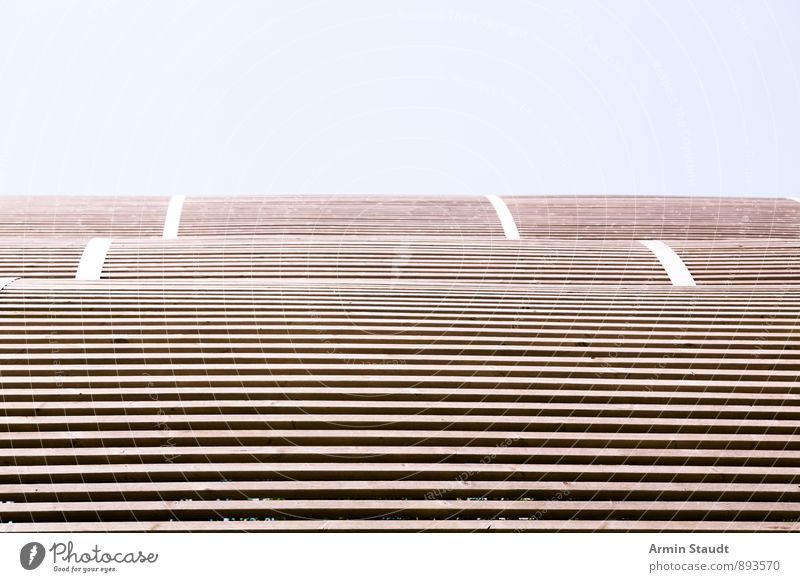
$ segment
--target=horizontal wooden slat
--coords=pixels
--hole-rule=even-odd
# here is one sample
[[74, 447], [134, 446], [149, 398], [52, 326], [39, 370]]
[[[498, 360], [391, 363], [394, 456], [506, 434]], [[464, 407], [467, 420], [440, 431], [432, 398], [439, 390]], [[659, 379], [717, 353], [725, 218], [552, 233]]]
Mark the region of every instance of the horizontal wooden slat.
[[497, 463], [379, 462], [363, 461], [359, 463], [338, 462], [334, 460], [315, 462], [229, 462], [183, 463], [172, 457], [168, 447], [163, 447], [164, 451], [161, 462], [146, 463], [60, 464], [22, 465], [4, 468], [0, 475], [0, 483], [109, 482], [126, 481], [194, 480], [224, 477], [231, 480], [259, 478], [266, 480], [288, 479], [293, 480], [316, 480], [411, 479], [458, 480], [465, 479], [506, 481], [512, 476], [516, 479], [649, 481], [702, 482], [800, 483], [800, 467], [762, 467], [715, 465], [604, 464], [560, 462], [546, 463]]
[[721, 448], [732, 450], [800, 450], [800, 435], [792, 434], [724, 433], [594, 432], [544, 431], [508, 431], [496, 430], [464, 431], [451, 428], [445, 431], [412, 429], [402, 430], [376, 428], [339, 430], [335, 426], [328, 429], [239, 429], [235, 428], [182, 430], [163, 428], [153, 430], [129, 428], [120, 430], [98, 430], [94, 427], [86, 430], [65, 431], [47, 430], [0, 432], [0, 447], [29, 446], [36, 444], [43, 446], [96, 446], [147, 445], [170, 446], [200, 444], [217, 445], [272, 444], [325, 445], [363, 443], [412, 445], [419, 444], [444, 444], [493, 445], [508, 440], [519, 446], [589, 446], [666, 447]]
[[147, 519], [222, 519], [229, 518], [315, 519], [334, 518], [343, 514], [362, 519], [402, 518], [475, 519], [519, 518], [547, 514], [550, 519], [588, 519], [605, 520], [635, 517], [641, 519], [697, 519], [722, 520], [792, 519], [800, 510], [800, 502], [779, 502], [605, 501], [573, 501], [560, 499], [556, 501], [427, 500], [245, 500], [210, 501], [206, 500], [176, 501], [76, 502], [62, 504], [49, 502], [4, 504], [0, 512], [5, 519], [16, 521], [52, 521], [54, 517], [64, 517], [78, 521], [89, 519], [131, 519], [134, 515]]
[[285, 532], [388, 532], [393, 531], [505, 533], [522, 532], [683, 532], [689, 531], [710, 533], [735, 532], [800, 532], [800, 525], [797, 521], [771, 522], [757, 521], [605, 520], [546, 520], [530, 518], [517, 520], [489, 519], [474, 520], [464, 519], [436, 520], [346, 520], [342, 519], [326, 520], [304, 520], [258, 521], [254, 519], [199, 521], [188, 520], [170, 521], [43, 522], [29, 523], [0, 524], [0, 532], [144, 532], [187, 532], [251, 532], [262, 531]]
[[201, 481], [117, 483], [46, 483], [34, 485], [0, 485], [0, 494], [16, 503], [21, 501], [36, 502], [59, 499], [65, 501], [114, 500], [247, 499], [258, 498], [275, 499], [335, 499], [345, 497], [392, 499], [454, 499], [497, 500], [550, 498], [557, 495], [574, 500], [679, 500], [800, 501], [800, 486], [792, 484], [746, 483], [651, 482], [557, 481], [463, 481], [442, 480], [356, 481], [282, 481]]

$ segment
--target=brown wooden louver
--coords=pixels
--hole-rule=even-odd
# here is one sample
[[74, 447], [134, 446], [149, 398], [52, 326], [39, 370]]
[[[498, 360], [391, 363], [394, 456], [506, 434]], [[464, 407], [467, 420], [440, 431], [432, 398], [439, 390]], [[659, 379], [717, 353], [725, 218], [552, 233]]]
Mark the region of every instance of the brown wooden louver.
[[0, 198], [5, 225], [0, 247], [0, 531], [747, 531], [800, 530], [800, 203], [793, 200], [592, 197], [498, 198], [448, 197]]

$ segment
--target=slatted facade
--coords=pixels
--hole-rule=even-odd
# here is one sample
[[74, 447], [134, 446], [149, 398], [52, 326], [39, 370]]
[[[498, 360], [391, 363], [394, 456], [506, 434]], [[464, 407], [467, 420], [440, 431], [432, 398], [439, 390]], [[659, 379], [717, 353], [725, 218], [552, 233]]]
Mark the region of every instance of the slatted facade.
[[309, 237], [329, 236], [386, 235], [397, 237], [415, 236], [488, 237], [503, 237], [502, 228], [490, 203], [483, 196], [434, 198], [374, 196], [370, 197], [328, 196], [187, 198], [179, 231], [181, 236], [250, 236], [275, 235]]
[[[18, 205], [19, 238], [6, 237], [0, 245], [0, 531], [771, 531], [800, 529], [800, 283], [795, 262], [800, 213], [792, 233], [788, 225], [798, 202], [769, 200], [505, 198], [521, 240], [507, 240], [495, 209], [485, 198], [308, 198], [186, 198], [176, 239], [161, 238], [168, 200], [95, 200], [90, 237], [80, 234], [81, 219], [51, 232], [34, 232], [54, 211], [41, 198]], [[669, 263], [641, 243], [661, 239], [691, 274], [694, 286], [672, 285]], [[535, 206], [563, 211], [550, 237], [530, 233]], [[87, 258], [88, 238], [113, 237], [106, 254]], [[75, 279], [79, 261], [99, 260], [96, 280]], [[438, 208], [463, 224], [436, 230]], [[119, 205], [135, 209], [128, 225], [117, 225]], [[761, 219], [736, 227], [737, 208]], [[134, 232], [160, 208], [161, 224], [149, 219], [148, 233]], [[709, 216], [722, 210], [728, 222], [715, 228]], [[610, 216], [602, 208], [634, 209]], [[73, 201], [52, 205], [77, 212]], [[704, 220], [691, 220], [697, 208], [705, 209]], [[580, 218], [596, 212], [592, 225]]]
[[0, 215], [2, 219], [2, 236], [27, 239], [54, 238], [76, 238], [82, 240], [97, 236], [161, 236], [168, 199], [161, 197], [114, 197], [101, 199], [93, 196], [77, 197], [30, 197], [0, 196]]
[[793, 200], [782, 198], [723, 198], [637, 197], [566, 196], [562, 197], [505, 197], [523, 238], [536, 237], [602, 240], [607, 239], [679, 239], [707, 240], [737, 238], [800, 238], [800, 204]]

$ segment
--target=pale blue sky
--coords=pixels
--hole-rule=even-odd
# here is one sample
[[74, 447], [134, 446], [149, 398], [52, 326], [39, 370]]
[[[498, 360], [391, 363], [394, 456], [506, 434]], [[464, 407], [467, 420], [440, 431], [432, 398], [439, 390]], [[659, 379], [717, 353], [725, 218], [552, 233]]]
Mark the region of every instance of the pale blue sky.
[[0, 194], [263, 194], [270, 193], [557, 194], [605, 193], [800, 196], [800, 2], [747, 0], [594, 2], [436, 1], [234, 2], [0, 1]]

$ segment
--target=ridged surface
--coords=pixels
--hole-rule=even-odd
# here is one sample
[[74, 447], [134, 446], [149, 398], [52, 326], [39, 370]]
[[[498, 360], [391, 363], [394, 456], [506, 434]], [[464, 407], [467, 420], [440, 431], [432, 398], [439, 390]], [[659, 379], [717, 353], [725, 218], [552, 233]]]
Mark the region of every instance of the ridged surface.
[[[104, 262], [101, 277], [105, 279], [247, 278], [415, 279], [449, 281], [603, 284], [648, 283], [670, 283], [666, 273], [654, 254], [638, 241], [614, 240], [603, 241], [550, 239], [528, 239], [518, 241], [437, 237], [400, 239], [396, 237], [257, 237], [188, 237], [171, 240], [156, 238], [114, 238]], [[792, 239], [733, 239], [729, 240], [665, 241], [683, 260], [697, 284], [800, 284], [800, 241]], [[76, 239], [17, 239], [0, 236], [0, 277], [33, 277], [74, 278], [86, 242]]]
[[[522, 237], [507, 241], [491, 204], [483, 197], [443, 198], [324, 197], [186, 198], [177, 240], [161, 240], [167, 199], [96, 200], [93, 210], [84, 199], [0, 199], [10, 226], [0, 243], [0, 531], [791, 531], [800, 527], [800, 283], [796, 259], [800, 204], [786, 200], [504, 197]], [[698, 286], [673, 287], [655, 255], [638, 241], [662, 240], [683, 260]], [[74, 280], [77, 264], [89, 237], [113, 237], [98, 281]]]
[[3, 237], [30, 237], [37, 239], [44, 237], [64, 237], [77, 238], [84, 241], [95, 236], [161, 236], [169, 197], [132, 197], [128, 196], [110, 197], [56, 197], [46, 196], [38, 197], [0, 196], [0, 213]]
[[324, 196], [215, 197], [186, 198], [179, 236], [199, 236], [218, 235], [233, 236], [282, 235], [306, 237], [332, 235], [339, 236], [380, 235], [409, 236], [504, 237], [501, 225], [492, 206], [484, 197], [476, 196], [425, 198], [409, 196], [392, 197], [382, 196], [337, 197]]
[[435, 237], [399, 239], [395, 237], [294, 238], [276, 237], [221, 238], [179, 238], [173, 241], [115, 240], [105, 263], [103, 278], [245, 277], [368, 279], [378, 278], [456, 280], [515, 282], [560, 282], [583, 283], [667, 282], [666, 274], [654, 255], [639, 242], [551, 241], [518, 241]]
[[800, 203], [787, 199], [771, 198], [633, 197], [628, 196], [610, 197], [597, 196], [525, 197], [508, 196], [503, 198], [515, 219], [522, 238], [617, 239], [678, 239], [707, 240], [734, 238], [800, 238]]
[[[186, 281], [84, 283], [22, 280], [10, 284], [1, 294], [0, 377], [4, 397], [0, 454], [2, 511], [7, 531], [24, 531], [28, 522], [43, 530], [76, 529], [149, 529], [447, 529], [669, 530], [673, 521], [708, 530], [782, 529], [800, 503], [800, 400], [798, 330], [799, 289], [791, 286], [777, 292], [758, 286], [677, 288], [654, 286], [441, 285], [324, 281], [209, 281], [199, 288]], [[458, 520], [448, 526], [431, 520]]]
[[[669, 244], [682, 258], [698, 284], [750, 284], [757, 283], [778, 285], [796, 283], [800, 282], [800, 239], [751, 239], [737, 240], [700, 241], [674, 241]], [[797, 229], [800, 233], [800, 222]]]
[[[180, 223], [179, 236], [357, 236], [429, 236], [505, 238], [495, 211], [487, 199], [481, 196], [424, 197], [282, 196], [223, 197], [190, 197], [185, 199]], [[800, 203], [789, 199], [751, 198], [707, 198], [612, 196], [569, 196], [547, 197], [502, 196], [523, 238], [707, 240], [733, 238], [800, 238]], [[161, 236], [169, 198], [165, 197], [0, 197], [0, 214], [4, 220], [3, 236], [74, 237], [84, 240], [93, 236], [132, 237]]]
[[0, 235], [0, 277], [37, 277], [74, 278], [85, 245], [85, 241], [73, 238], [57, 240], [40, 237], [9, 237]]

